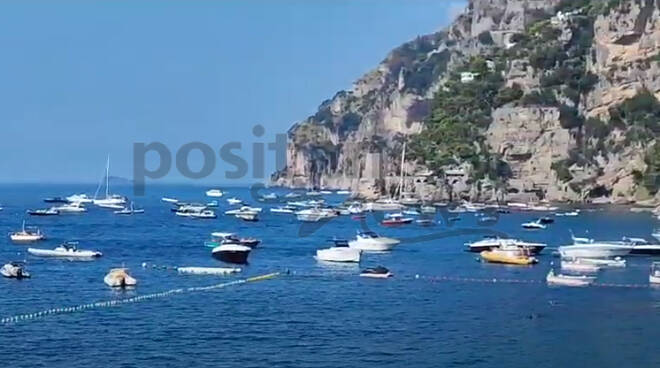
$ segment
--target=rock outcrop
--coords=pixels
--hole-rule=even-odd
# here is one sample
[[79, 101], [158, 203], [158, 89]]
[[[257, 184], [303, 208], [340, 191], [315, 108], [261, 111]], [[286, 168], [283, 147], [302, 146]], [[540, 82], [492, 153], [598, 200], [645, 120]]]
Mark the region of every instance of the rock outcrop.
[[[434, 96], [474, 58], [482, 56], [502, 63], [502, 87], [520, 94], [492, 107], [489, 126], [480, 128], [487, 151], [501, 159], [510, 169], [510, 175], [500, 180], [472, 175], [474, 164], [466, 161], [439, 168], [421, 157], [406, 159], [407, 188], [425, 196], [444, 199], [460, 197], [483, 200], [520, 198], [579, 201], [597, 198], [622, 202], [646, 199], [658, 192], [643, 177], [653, 175], [648, 155], [655, 145], [656, 127], [646, 121], [660, 112], [648, 96], [660, 97], [660, 2], [655, 0], [573, 0], [471, 0], [465, 12], [443, 31], [420, 37], [393, 50], [378, 67], [355, 82], [351, 88], [322, 103], [316, 114], [294, 125], [289, 132], [286, 169], [273, 174], [273, 184], [298, 187], [350, 188], [370, 197], [393, 190], [398, 184], [403, 144], [425, 134], [435, 104]], [[642, 102], [647, 115], [633, 116], [626, 110]]]

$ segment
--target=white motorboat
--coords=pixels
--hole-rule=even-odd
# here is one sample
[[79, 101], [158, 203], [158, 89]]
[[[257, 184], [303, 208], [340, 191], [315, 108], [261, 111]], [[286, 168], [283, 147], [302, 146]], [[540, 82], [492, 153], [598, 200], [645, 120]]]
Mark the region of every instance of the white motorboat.
[[384, 218], [381, 222], [382, 225], [387, 226], [398, 226], [412, 223], [415, 219], [411, 217], [406, 217], [401, 213], [393, 213], [391, 214], [386, 214]]
[[247, 264], [248, 257], [252, 249], [250, 247], [237, 244], [223, 244], [212, 249], [212, 256], [224, 262], [236, 264]]
[[108, 286], [113, 287], [132, 287], [137, 285], [137, 280], [128, 274], [128, 268], [114, 268], [116, 269], [111, 269], [109, 273], [104, 277], [104, 281]]
[[260, 213], [262, 210], [262, 208], [258, 208], [247, 206], [242, 206], [241, 208], [237, 209], [229, 210], [225, 211], [225, 215], [234, 215], [242, 213]]
[[352, 193], [348, 190], [337, 190], [335, 193], [339, 195], [349, 195]]
[[311, 190], [313, 191], [309, 191], [305, 194], [308, 196], [320, 196], [323, 194], [319, 191]]
[[31, 274], [26, 271], [21, 263], [17, 262], [11, 262], [4, 265], [0, 270], [1, 275], [7, 278], [15, 278], [17, 279], [30, 278]]
[[391, 251], [394, 247], [400, 243], [400, 241], [396, 239], [385, 237], [379, 235], [374, 232], [359, 232], [357, 235], [355, 240], [349, 241], [349, 247], [365, 251]]
[[242, 272], [241, 268], [231, 267], [178, 267], [177, 270], [180, 274], [201, 275], [225, 275], [237, 273]]
[[407, 206], [416, 206], [420, 204], [421, 200], [420, 199], [404, 193], [404, 197], [403, 195], [399, 200], [400, 203]]
[[296, 212], [296, 216], [299, 221], [308, 222], [317, 222], [322, 220], [331, 218], [337, 215], [332, 211], [327, 209], [311, 208]]
[[531, 205], [526, 208], [531, 211], [544, 212], [554, 211], [558, 210], [558, 207], [545, 205]]
[[52, 208], [62, 213], [82, 213], [87, 211], [88, 210], [84, 207], [82, 202], [72, 202], [68, 204], [64, 204], [60, 206], [54, 207]]
[[473, 213], [482, 211], [486, 209], [486, 205], [478, 203], [476, 203], [466, 202], [462, 204], [462, 206], [467, 212], [471, 212]]
[[652, 284], [660, 284], [660, 262], [654, 262], [651, 267], [651, 269], [649, 277], [649, 282]]
[[464, 213], [468, 212], [467, 209], [462, 206], [456, 206], [456, 207], [448, 209], [447, 210], [448, 213]]
[[416, 216], [420, 215], [420, 212], [414, 209], [409, 209], [402, 211], [402, 214], [407, 215]]
[[578, 258], [573, 260], [565, 259], [561, 259], [561, 266], [562, 270], [571, 272], [584, 273], [595, 273], [601, 270], [601, 266], [587, 262], [583, 262], [581, 258]]
[[66, 201], [73, 203], [79, 203], [84, 204], [93, 202], [93, 199], [88, 197], [86, 194], [76, 194], [66, 197]]
[[211, 189], [207, 191], [206, 192], [206, 196], [210, 197], [214, 197], [217, 198], [222, 197], [224, 193], [219, 189]]
[[361, 254], [361, 250], [357, 249], [350, 248], [347, 242], [339, 240], [335, 240], [335, 246], [328, 248], [324, 249], [320, 249], [316, 251], [316, 259], [320, 261], [331, 262], [341, 262], [352, 263], [350, 262], [358, 263], [360, 262]]
[[566, 258], [566, 260], [573, 261], [579, 260], [578, 261], [583, 264], [590, 264], [598, 266], [602, 268], [608, 267], [617, 268], [622, 267], [626, 267], [626, 261], [620, 257], [616, 257], [613, 259], [591, 258]]
[[234, 197], [230, 198], [228, 198], [227, 201], [229, 205], [238, 205], [242, 204], [242, 202], [241, 200]]
[[297, 193], [293, 192], [290, 192], [288, 193], [283, 197], [288, 198], [297, 198], [301, 197], [301, 195]]
[[376, 266], [378, 267], [368, 268], [360, 272], [360, 277], [365, 277], [372, 278], [385, 279], [393, 276], [393, 274], [386, 268], [382, 266]]
[[510, 238], [503, 238], [496, 237], [492, 238], [487, 238], [474, 242], [465, 244], [470, 252], [479, 253], [496, 248], [514, 246], [527, 249], [533, 254], [539, 254], [546, 246], [546, 244], [542, 243], [527, 242], [522, 240]]
[[554, 215], [558, 216], [573, 217], [580, 215], [579, 214], [580, 210], [573, 210], [575, 211], [570, 211], [561, 213], [557, 213]]
[[552, 268], [546, 276], [546, 281], [548, 285], [555, 285], [568, 286], [579, 287], [588, 286], [594, 282], [595, 278], [590, 276], [580, 275], [582, 276], [575, 276], [559, 274], [555, 274]]
[[78, 258], [97, 258], [102, 256], [102, 253], [97, 251], [77, 249], [77, 242], [67, 242], [62, 244], [54, 249], [46, 249], [28, 248], [27, 252], [35, 256], [48, 257]]
[[579, 238], [572, 236], [573, 241], [573, 245], [560, 246], [558, 250], [562, 258], [609, 258], [626, 256], [631, 252], [634, 246], [628, 242], [616, 241], [600, 241], [596, 242], [592, 239], [584, 238]]
[[260, 197], [264, 200], [273, 200], [278, 198], [277, 194], [275, 193], [268, 193], [263, 195]]
[[25, 221], [23, 221], [22, 230], [17, 232], [11, 233], [9, 234], [11, 241], [18, 243], [36, 242], [45, 239], [45, 235], [36, 227], [25, 227]]
[[524, 222], [521, 226], [526, 229], [533, 229], [531, 230], [538, 229], [546, 229], [546, 225], [542, 224], [539, 219], [538, 221], [534, 221], [525, 223]]
[[320, 193], [324, 195], [328, 195], [332, 194], [332, 191], [328, 190], [321, 190]]
[[291, 214], [295, 213], [296, 208], [289, 206], [285, 206], [283, 207], [271, 208], [270, 211], [272, 213], [276, 213]]
[[166, 197], [162, 197], [161, 200], [162, 201], [167, 203], [176, 204], [179, 202], [177, 199]]

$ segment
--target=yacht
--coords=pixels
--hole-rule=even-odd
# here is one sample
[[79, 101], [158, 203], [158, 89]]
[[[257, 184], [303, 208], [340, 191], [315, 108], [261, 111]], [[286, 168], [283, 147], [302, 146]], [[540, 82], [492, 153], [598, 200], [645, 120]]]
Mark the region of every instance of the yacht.
[[79, 203], [84, 204], [93, 202], [93, 199], [89, 198], [86, 194], [76, 194], [66, 197], [67, 202], [70, 203]]
[[324, 249], [320, 249], [316, 251], [316, 259], [320, 261], [332, 262], [353, 263], [359, 263], [361, 258], [361, 250], [357, 249], [350, 248], [346, 240], [338, 240], [336, 239], [332, 241], [336, 244], [332, 247]]
[[214, 197], [216, 198], [221, 197], [223, 196], [223, 192], [219, 189], [211, 189], [207, 191], [206, 192], [206, 196], [210, 197]]
[[88, 259], [93, 258], [97, 258], [102, 256], [101, 252], [90, 250], [83, 250], [77, 248], [78, 242], [66, 242], [53, 249], [46, 249], [28, 248], [27, 251], [29, 253], [36, 256], [49, 257], [78, 258]]
[[247, 264], [248, 257], [252, 249], [250, 247], [238, 244], [223, 244], [213, 248], [212, 252], [212, 256], [217, 259], [227, 263], [240, 264]]
[[414, 219], [410, 217], [406, 217], [401, 213], [395, 213], [391, 214], [386, 214], [384, 219], [380, 223], [386, 226], [395, 226], [413, 223]]
[[17, 232], [11, 233], [9, 234], [11, 241], [19, 243], [30, 242], [34, 242], [39, 241], [45, 239], [45, 235], [36, 227], [25, 227], [25, 221], [23, 221], [22, 230]]
[[248, 212], [240, 212], [235, 214], [234, 216], [244, 221], [250, 222], [254, 222], [258, 221], [258, 213], [256, 212], [246, 211]]
[[632, 249], [630, 254], [643, 255], [660, 255], [660, 244], [649, 244], [645, 239], [641, 238], [623, 238], [623, 241], [628, 243], [632, 245]]
[[51, 208], [47, 209], [27, 210], [28, 215], [35, 216], [54, 216], [59, 215], [59, 211], [54, 208]]
[[555, 274], [552, 268], [546, 276], [546, 281], [548, 285], [553, 285], [568, 286], [579, 287], [588, 286], [593, 283], [595, 279], [594, 277], [582, 275], [583, 276], [572, 276], [560, 274]]
[[483, 251], [490, 250], [494, 248], [498, 248], [504, 246], [515, 246], [519, 248], [524, 248], [529, 249], [532, 254], [537, 254], [541, 252], [547, 245], [543, 243], [538, 243], [528, 242], [516, 239], [508, 238], [502, 238], [496, 237], [494, 238], [488, 238], [478, 241], [471, 243], [467, 243], [465, 244], [470, 252], [480, 253]]
[[631, 252], [634, 246], [629, 243], [620, 241], [599, 241], [597, 242], [592, 239], [580, 238], [573, 237], [573, 245], [559, 246], [558, 251], [563, 258], [608, 258], [626, 256]]
[[120, 288], [128, 287], [132, 287], [137, 285], [137, 280], [128, 274], [128, 268], [116, 268], [110, 270], [108, 274], [104, 277], [104, 281], [108, 286], [113, 287], [122, 287]]
[[88, 210], [83, 206], [82, 202], [71, 202], [73, 203], [65, 204], [60, 206], [54, 207], [52, 208], [62, 213], [80, 213], [85, 212]]
[[105, 174], [105, 197], [99, 199], [97, 198], [100, 190], [103, 185], [103, 180], [98, 186], [92, 203], [100, 207], [112, 209], [121, 209], [127, 202], [126, 197], [120, 195], [114, 194], [110, 194], [109, 181], [109, 172], [110, 160], [109, 155], [107, 158]]
[[391, 251], [394, 247], [400, 243], [400, 241], [396, 239], [385, 237], [379, 235], [374, 232], [359, 232], [357, 235], [355, 240], [349, 241], [349, 247], [365, 251]]
[[0, 269], [0, 273], [3, 277], [21, 279], [26, 278], [30, 278], [31, 275], [25, 269], [22, 263], [18, 262], [11, 262], [6, 264]]

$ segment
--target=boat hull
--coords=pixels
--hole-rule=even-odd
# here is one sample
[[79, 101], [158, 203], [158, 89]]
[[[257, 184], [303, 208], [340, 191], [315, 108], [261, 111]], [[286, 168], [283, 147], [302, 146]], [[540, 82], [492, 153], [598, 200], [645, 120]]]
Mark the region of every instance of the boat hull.
[[517, 265], [529, 265], [537, 263], [537, 259], [533, 257], [517, 256], [513, 256], [491, 251], [485, 251], [480, 254], [482, 258], [486, 261], [490, 263], [495, 263]]
[[382, 238], [383, 240], [364, 239], [349, 241], [349, 247], [351, 248], [369, 252], [369, 251], [378, 252], [390, 251], [400, 242], [393, 239], [388, 239]]
[[242, 250], [222, 249], [222, 245], [213, 249], [212, 256], [216, 259], [226, 263], [237, 264], [247, 264], [250, 251], [250, 247], [244, 247], [248, 249]]
[[342, 248], [334, 247], [332, 248], [317, 250], [316, 255], [316, 259], [320, 261], [331, 262], [356, 263], [360, 263], [361, 254], [360, 250], [356, 249], [341, 247]]
[[643, 245], [641, 246], [634, 246], [631, 251], [630, 254], [641, 255], [660, 255], [660, 245]]
[[633, 247], [604, 246], [594, 246], [590, 244], [585, 245], [561, 246], [558, 250], [562, 258], [608, 258], [624, 256], [628, 255], [631, 251]]

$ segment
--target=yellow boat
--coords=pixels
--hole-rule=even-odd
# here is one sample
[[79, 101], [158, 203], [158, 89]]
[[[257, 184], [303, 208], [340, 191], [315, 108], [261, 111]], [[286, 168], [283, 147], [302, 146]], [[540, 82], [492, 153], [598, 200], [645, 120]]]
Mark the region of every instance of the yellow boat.
[[527, 265], [534, 264], [538, 262], [536, 258], [529, 256], [529, 252], [527, 252], [523, 249], [513, 246], [515, 247], [506, 247], [496, 248], [486, 251], [482, 251], [480, 254], [483, 259], [488, 262], [495, 263], [522, 265]]

